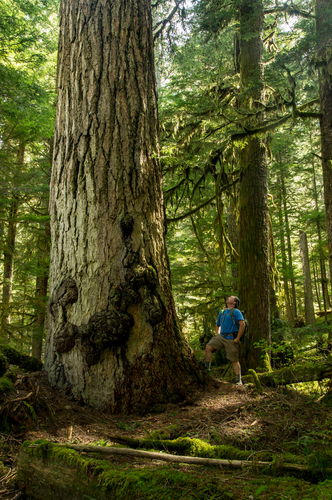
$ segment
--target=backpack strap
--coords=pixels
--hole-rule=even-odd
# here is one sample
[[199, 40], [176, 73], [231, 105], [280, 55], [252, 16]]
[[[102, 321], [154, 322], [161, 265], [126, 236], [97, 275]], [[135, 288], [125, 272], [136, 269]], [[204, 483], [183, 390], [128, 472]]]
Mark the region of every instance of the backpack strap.
[[234, 309], [236, 308], [232, 308], [230, 314], [233, 321], [233, 323], [236, 327], [237, 326], [236, 323], [234, 316]]

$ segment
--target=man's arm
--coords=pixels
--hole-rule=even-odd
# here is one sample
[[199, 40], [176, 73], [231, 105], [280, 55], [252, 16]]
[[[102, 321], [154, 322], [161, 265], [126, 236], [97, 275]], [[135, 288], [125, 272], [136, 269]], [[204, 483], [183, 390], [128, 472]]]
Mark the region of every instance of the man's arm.
[[239, 320], [239, 329], [237, 337], [234, 339], [234, 343], [239, 343], [242, 336], [244, 332], [245, 328], [245, 324], [244, 320]]
[[217, 336], [220, 332], [220, 325], [219, 327], [216, 323], [216, 334]]

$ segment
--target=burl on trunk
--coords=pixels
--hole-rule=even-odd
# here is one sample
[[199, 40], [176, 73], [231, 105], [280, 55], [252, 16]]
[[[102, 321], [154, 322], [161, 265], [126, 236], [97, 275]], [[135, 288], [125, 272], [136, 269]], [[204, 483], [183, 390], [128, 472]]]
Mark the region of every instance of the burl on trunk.
[[158, 122], [150, 6], [149, 1], [124, 0], [62, 0], [60, 11], [60, 29], [58, 67], [58, 96], [50, 202], [52, 243], [48, 321], [49, 329], [46, 343], [45, 364], [52, 384], [60, 388], [67, 384], [75, 396], [96, 407], [109, 405], [113, 411], [143, 411], [150, 406], [185, 397], [190, 386], [197, 381], [198, 372], [189, 347], [180, 332], [171, 291], [169, 268], [165, 245], [165, 221], [158, 147]]

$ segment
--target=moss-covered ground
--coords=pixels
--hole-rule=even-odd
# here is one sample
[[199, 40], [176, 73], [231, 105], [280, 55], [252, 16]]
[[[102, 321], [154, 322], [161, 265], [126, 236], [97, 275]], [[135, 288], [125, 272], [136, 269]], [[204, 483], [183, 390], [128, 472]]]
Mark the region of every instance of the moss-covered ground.
[[[216, 376], [208, 381], [204, 390], [193, 389], [191, 398], [180, 404], [166, 405], [159, 414], [133, 415], [116, 415], [86, 407], [70, 398], [70, 394], [52, 391], [43, 374], [26, 375], [18, 373], [11, 377], [16, 390], [2, 399], [0, 412], [2, 426], [0, 454], [2, 480], [3, 498], [13, 498], [18, 491], [14, 475], [19, 450], [23, 440], [35, 441], [41, 439], [57, 443], [116, 445], [121, 437], [144, 441], [140, 448], [184, 455], [249, 460], [275, 461], [276, 466], [267, 472], [254, 466], [243, 469], [217, 468], [178, 464], [169, 464], [159, 461], [130, 457], [119, 457], [95, 462], [99, 457], [70, 453], [77, 460], [90, 460], [89, 471], [98, 471], [98, 482], [102, 479], [116, 491], [117, 498], [178, 499], [276, 499], [300, 500], [305, 499], [332, 499], [332, 428], [332, 407], [320, 395], [319, 385], [310, 393], [302, 387], [257, 390], [251, 385], [242, 387], [218, 379], [219, 369], [211, 372]], [[277, 468], [281, 462], [300, 464], [307, 468], [305, 473], [288, 472]], [[17, 414], [21, 414], [22, 422], [15, 420]]]

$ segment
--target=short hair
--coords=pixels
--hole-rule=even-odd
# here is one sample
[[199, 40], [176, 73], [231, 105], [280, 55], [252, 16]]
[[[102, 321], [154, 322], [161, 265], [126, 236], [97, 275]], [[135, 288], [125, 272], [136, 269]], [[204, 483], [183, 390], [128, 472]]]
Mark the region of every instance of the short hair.
[[235, 308], [239, 308], [240, 303], [240, 299], [236, 296], [234, 296], [235, 302]]

